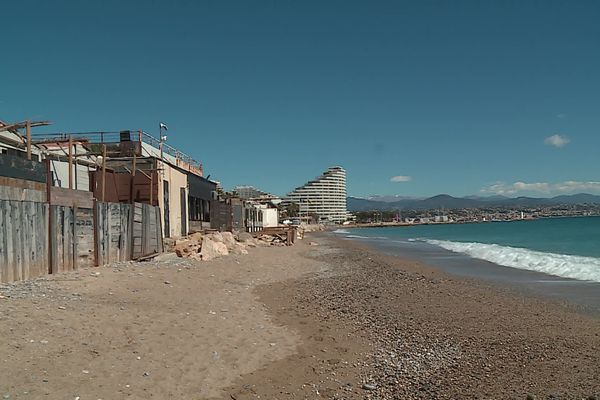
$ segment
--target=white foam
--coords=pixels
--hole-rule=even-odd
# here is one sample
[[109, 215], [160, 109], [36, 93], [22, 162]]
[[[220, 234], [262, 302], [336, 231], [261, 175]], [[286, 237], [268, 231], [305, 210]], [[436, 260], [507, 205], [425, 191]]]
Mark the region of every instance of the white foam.
[[337, 230], [333, 231], [333, 233], [342, 234], [348, 234], [351, 233], [347, 230], [343, 229], [336, 229]]
[[499, 265], [528, 270], [541, 272], [552, 275], [581, 280], [600, 282], [600, 258], [556, 254], [492, 244], [457, 242], [438, 240], [424, 240], [428, 243], [433, 244], [454, 252], [468, 255], [472, 257], [489, 261]]

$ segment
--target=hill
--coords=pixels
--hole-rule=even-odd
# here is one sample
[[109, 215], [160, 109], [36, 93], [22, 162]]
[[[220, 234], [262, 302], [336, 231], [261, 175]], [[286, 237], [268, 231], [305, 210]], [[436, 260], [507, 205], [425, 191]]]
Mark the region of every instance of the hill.
[[519, 197], [511, 198], [500, 196], [480, 197], [476, 196], [458, 197], [454, 197], [446, 194], [442, 194], [428, 198], [422, 199], [406, 198], [396, 201], [379, 201], [372, 199], [367, 199], [352, 197], [347, 197], [347, 207], [349, 211], [365, 211], [376, 210], [380, 211], [401, 210], [454, 209], [477, 208], [500, 207], [528, 207], [551, 206], [564, 204], [567, 205], [593, 203], [600, 204], [600, 196], [589, 194], [582, 193], [571, 195], [563, 195], [550, 198]]

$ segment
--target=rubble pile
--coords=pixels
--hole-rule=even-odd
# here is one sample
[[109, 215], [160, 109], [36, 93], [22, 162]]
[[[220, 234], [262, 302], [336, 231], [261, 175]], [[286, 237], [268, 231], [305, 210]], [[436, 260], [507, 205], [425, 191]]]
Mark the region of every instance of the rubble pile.
[[177, 257], [194, 259], [195, 260], [207, 261], [231, 254], [241, 255], [248, 253], [248, 248], [260, 246], [285, 246], [285, 239], [282, 235], [274, 234], [261, 234], [255, 239], [251, 234], [244, 232], [236, 234], [229, 232], [212, 232], [202, 233], [198, 232], [178, 239], [171, 239], [165, 242], [165, 251], [175, 253]]

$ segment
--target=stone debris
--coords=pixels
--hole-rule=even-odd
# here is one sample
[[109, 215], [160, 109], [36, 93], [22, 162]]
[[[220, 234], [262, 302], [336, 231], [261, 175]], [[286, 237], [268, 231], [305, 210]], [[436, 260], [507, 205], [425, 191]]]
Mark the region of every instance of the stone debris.
[[205, 233], [197, 232], [188, 236], [177, 239], [165, 239], [165, 253], [161, 254], [154, 258], [155, 261], [170, 261], [177, 258], [187, 258], [200, 261], [208, 261], [232, 254], [235, 255], [243, 255], [248, 254], [248, 248], [263, 246], [286, 246], [286, 238], [280, 234], [258, 234], [256, 238], [251, 234], [246, 232], [242, 232], [235, 234], [228, 232], [207, 232]]
[[229, 251], [226, 245], [221, 241], [217, 240], [223, 238], [219, 236], [209, 237], [205, 237], [199, 255], [199, 259], [205, 261], [209, 261], [213, 259], [228, 255]]

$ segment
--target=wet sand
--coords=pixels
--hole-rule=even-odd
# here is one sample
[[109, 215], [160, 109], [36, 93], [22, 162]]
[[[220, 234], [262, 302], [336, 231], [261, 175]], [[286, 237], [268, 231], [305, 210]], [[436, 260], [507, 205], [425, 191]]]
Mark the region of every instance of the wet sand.
[[[398, 257], [411, 259], [436, 268], [451, 275], [466, 278], [474, 278], [479, 281], [483, 281], [511, 288], [525, 294], [545, 297], [554, 301], [561, 301], [582, 306], [586, 311], [600, 315], [600, 283], [596, 282], [578, 280], [545, 274], [540, 272], [501, 266], [488, 261], [472, 258], [466, 255], [458, 254], [431, 244], [414, 242], [407, 243], [391, 240], [365, 237], [351, 240], [360, 242], [379, 252]], [[344, 237], [342, 234], [336, 237]]]

